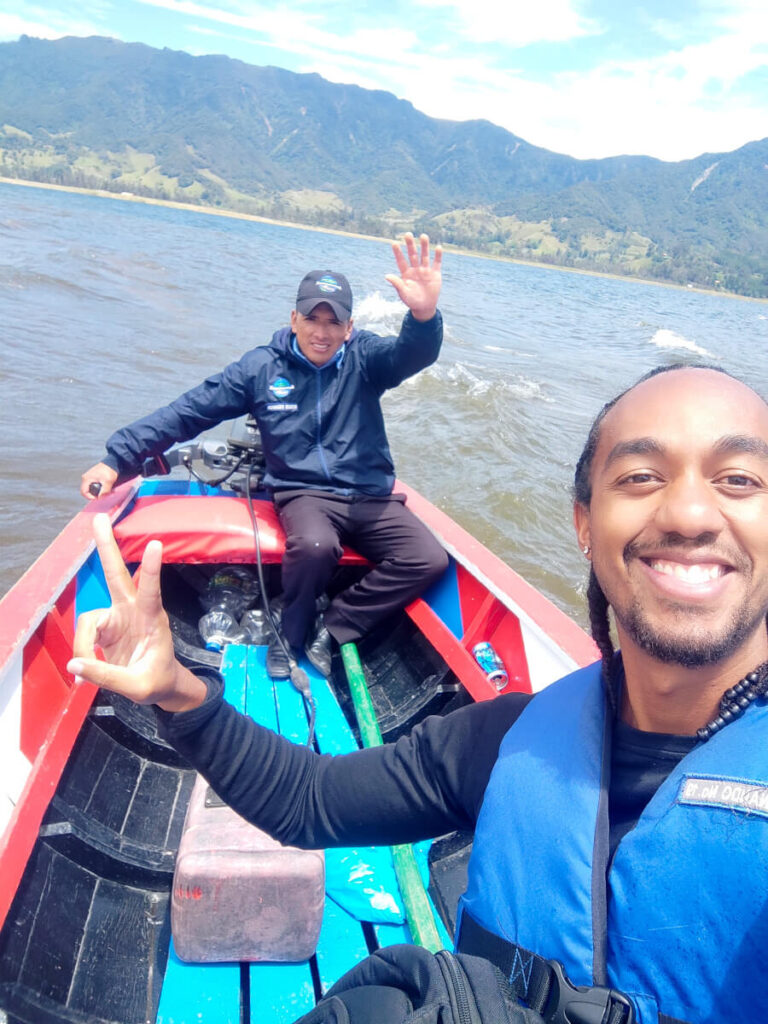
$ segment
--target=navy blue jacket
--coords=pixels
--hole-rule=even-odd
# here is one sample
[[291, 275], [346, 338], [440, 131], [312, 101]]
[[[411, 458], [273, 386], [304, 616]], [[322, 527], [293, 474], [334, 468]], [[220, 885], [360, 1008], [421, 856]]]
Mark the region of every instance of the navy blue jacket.
[[291, 328], [277, 330], [269, 345], [258, 347], [161, 409], [115, 432], [107, 441], [105, 463], [126, 477], [137, 472], [143, 461], [222, 422], [250, 412], [260, 429], [266, 462], [265, 486], [274, 490], [304, 488], [376, 495], [390, 494], [394, 481], [394, 470], [380, 404], [381, 394], [436, 361], [442, 340], [442, 319], [439, 312], [428, 322], [419, 322], [408, 312], [404, 319], [399, 336], [384, 338], [367, 331], [354, 331], [341, 354], [322, 367], [315, 367], [293, 350]]

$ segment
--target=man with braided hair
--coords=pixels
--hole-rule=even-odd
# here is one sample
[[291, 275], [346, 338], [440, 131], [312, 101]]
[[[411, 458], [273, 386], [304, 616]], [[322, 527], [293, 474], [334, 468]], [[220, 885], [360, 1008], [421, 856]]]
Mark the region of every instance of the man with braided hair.
[[[156, 703], [163, 733], [237, 811], [284, 842], [309, 847], [417, 841], [462, 828], [476, 831], [466, 892], [461, 899], [457, 947], [487, 957], [504, 969], [521, 1001], [552, 1021], [763, 1024], [768, 1002], [760, 987], [768, 958], [768, 707], [764, 698], [768, 669], [768, 406], [753, 390], [716, 368], [674, 366], [648, 376], [607, 405], [596, 421], [576, 470], [574, 516], [579, 543], [590, 564], [590, 618], [603, 659], [533, 695], [510, 694], [426, 721], [394, 744], [335, 758], [321, 758], [259, 727], [224, 703], [217, 676], [196, 677], [176, 663], [159, 596], [160, 545], [149, 544], [137, 592], [122, 563], [105, 517], [96, 517], [97, 540], [113, 595], [113, 609], [81, 617], [70, 672], [145, 703]], [[620, 652], [614, 652], [607, 621], [611, 608]], [[106, 654], [106, 664], [93, 659], [96, 642]]]

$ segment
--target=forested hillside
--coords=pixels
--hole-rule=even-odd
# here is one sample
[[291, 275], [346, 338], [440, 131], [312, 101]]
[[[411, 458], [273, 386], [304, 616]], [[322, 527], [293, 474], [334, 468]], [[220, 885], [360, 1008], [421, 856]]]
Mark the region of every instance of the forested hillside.
[[671, 164], [640, 155], [583, 161], [538, 148], [488, 121], [455, 122], [430, 118], [389, 93], [330, 83], [317, 75], [300, 75], [273, 67], [255, 67], [224, 57], [199, 57], [96, 37], [49, 41], [26, 38], [0, 45], [0, 175], [178, 200], [314, 224], [387, 235], [406, 228], [426, 230], [436, 239], [494, 254], [730, 290], [753, 296], [768, 296], [768, 138], [734, 151]]

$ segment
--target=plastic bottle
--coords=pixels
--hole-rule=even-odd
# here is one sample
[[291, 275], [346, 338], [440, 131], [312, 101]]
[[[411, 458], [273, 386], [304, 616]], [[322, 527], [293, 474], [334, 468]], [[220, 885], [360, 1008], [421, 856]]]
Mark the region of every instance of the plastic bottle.
[[235, 578], [242, 590], [246, 602], [245, 607], [250, 608], [256, 605], [260, 598], [260, 588], [258, 576], [254, 568], [246, 565], [229, 567], [228, 575]]
[[272, 638], [272, 631], [270, 625], [262, 608], [256, 608], [245, 611], [240, 621], [240, 627], [246, 633], [248, 643], [256, 645], [261, 645], [268, 644]]
[[251, 575], [251, 571], [244, 567], [228, 567], [218, 570], [210, 579], [201, 599], [202, 606], [208, 611], [216, 609], [226, 611], [238, 621], [246, 609], [256, 602], [259, 595], [258, 581]]
[[477, 644], [472, 648], [472, 653], [480, 668], [484, 671], [486, 678], [498, 691], [502, 691], [507, 685], [509, 680], [503, 661], [489, 642], [485, 641]]
[[221, 650], [227, 643], [245, 643], [248, 639], [246, 633], [237, 623], [250, 603], [258, 598], [258, 584], [252, 575], [251, 571], [244, 567], [234, 567], [219, 570], [210, 579], [201, 600], [206, 612], [199, 621], [198, 628], [206, 648], [210, 650]]
[[246, 632], [240, 628], [235, 618], [227, 611], [220, 609], [213, 609], [201, 617], [198, 624], [198, 628], [207, 650], [220, 651], [229, 643], [246, 643]]

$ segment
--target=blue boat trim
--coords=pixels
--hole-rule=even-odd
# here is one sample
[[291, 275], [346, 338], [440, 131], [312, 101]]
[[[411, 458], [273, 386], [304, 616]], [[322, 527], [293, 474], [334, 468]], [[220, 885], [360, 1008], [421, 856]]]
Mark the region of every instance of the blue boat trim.
[[87, 611], [107, 607], [111, 604], [111, 600], [104, 575], [103, 568], [95, 550], [80, 569], [76, 579], [75, 613], [76, 617]]
[[450, 557], [448, 566], [443, 575], [422, 594], [422, 598], [431, 608], [458, 640], [463, 638], [465, 630], [461, 608], [457, 567], [456, 560]]

